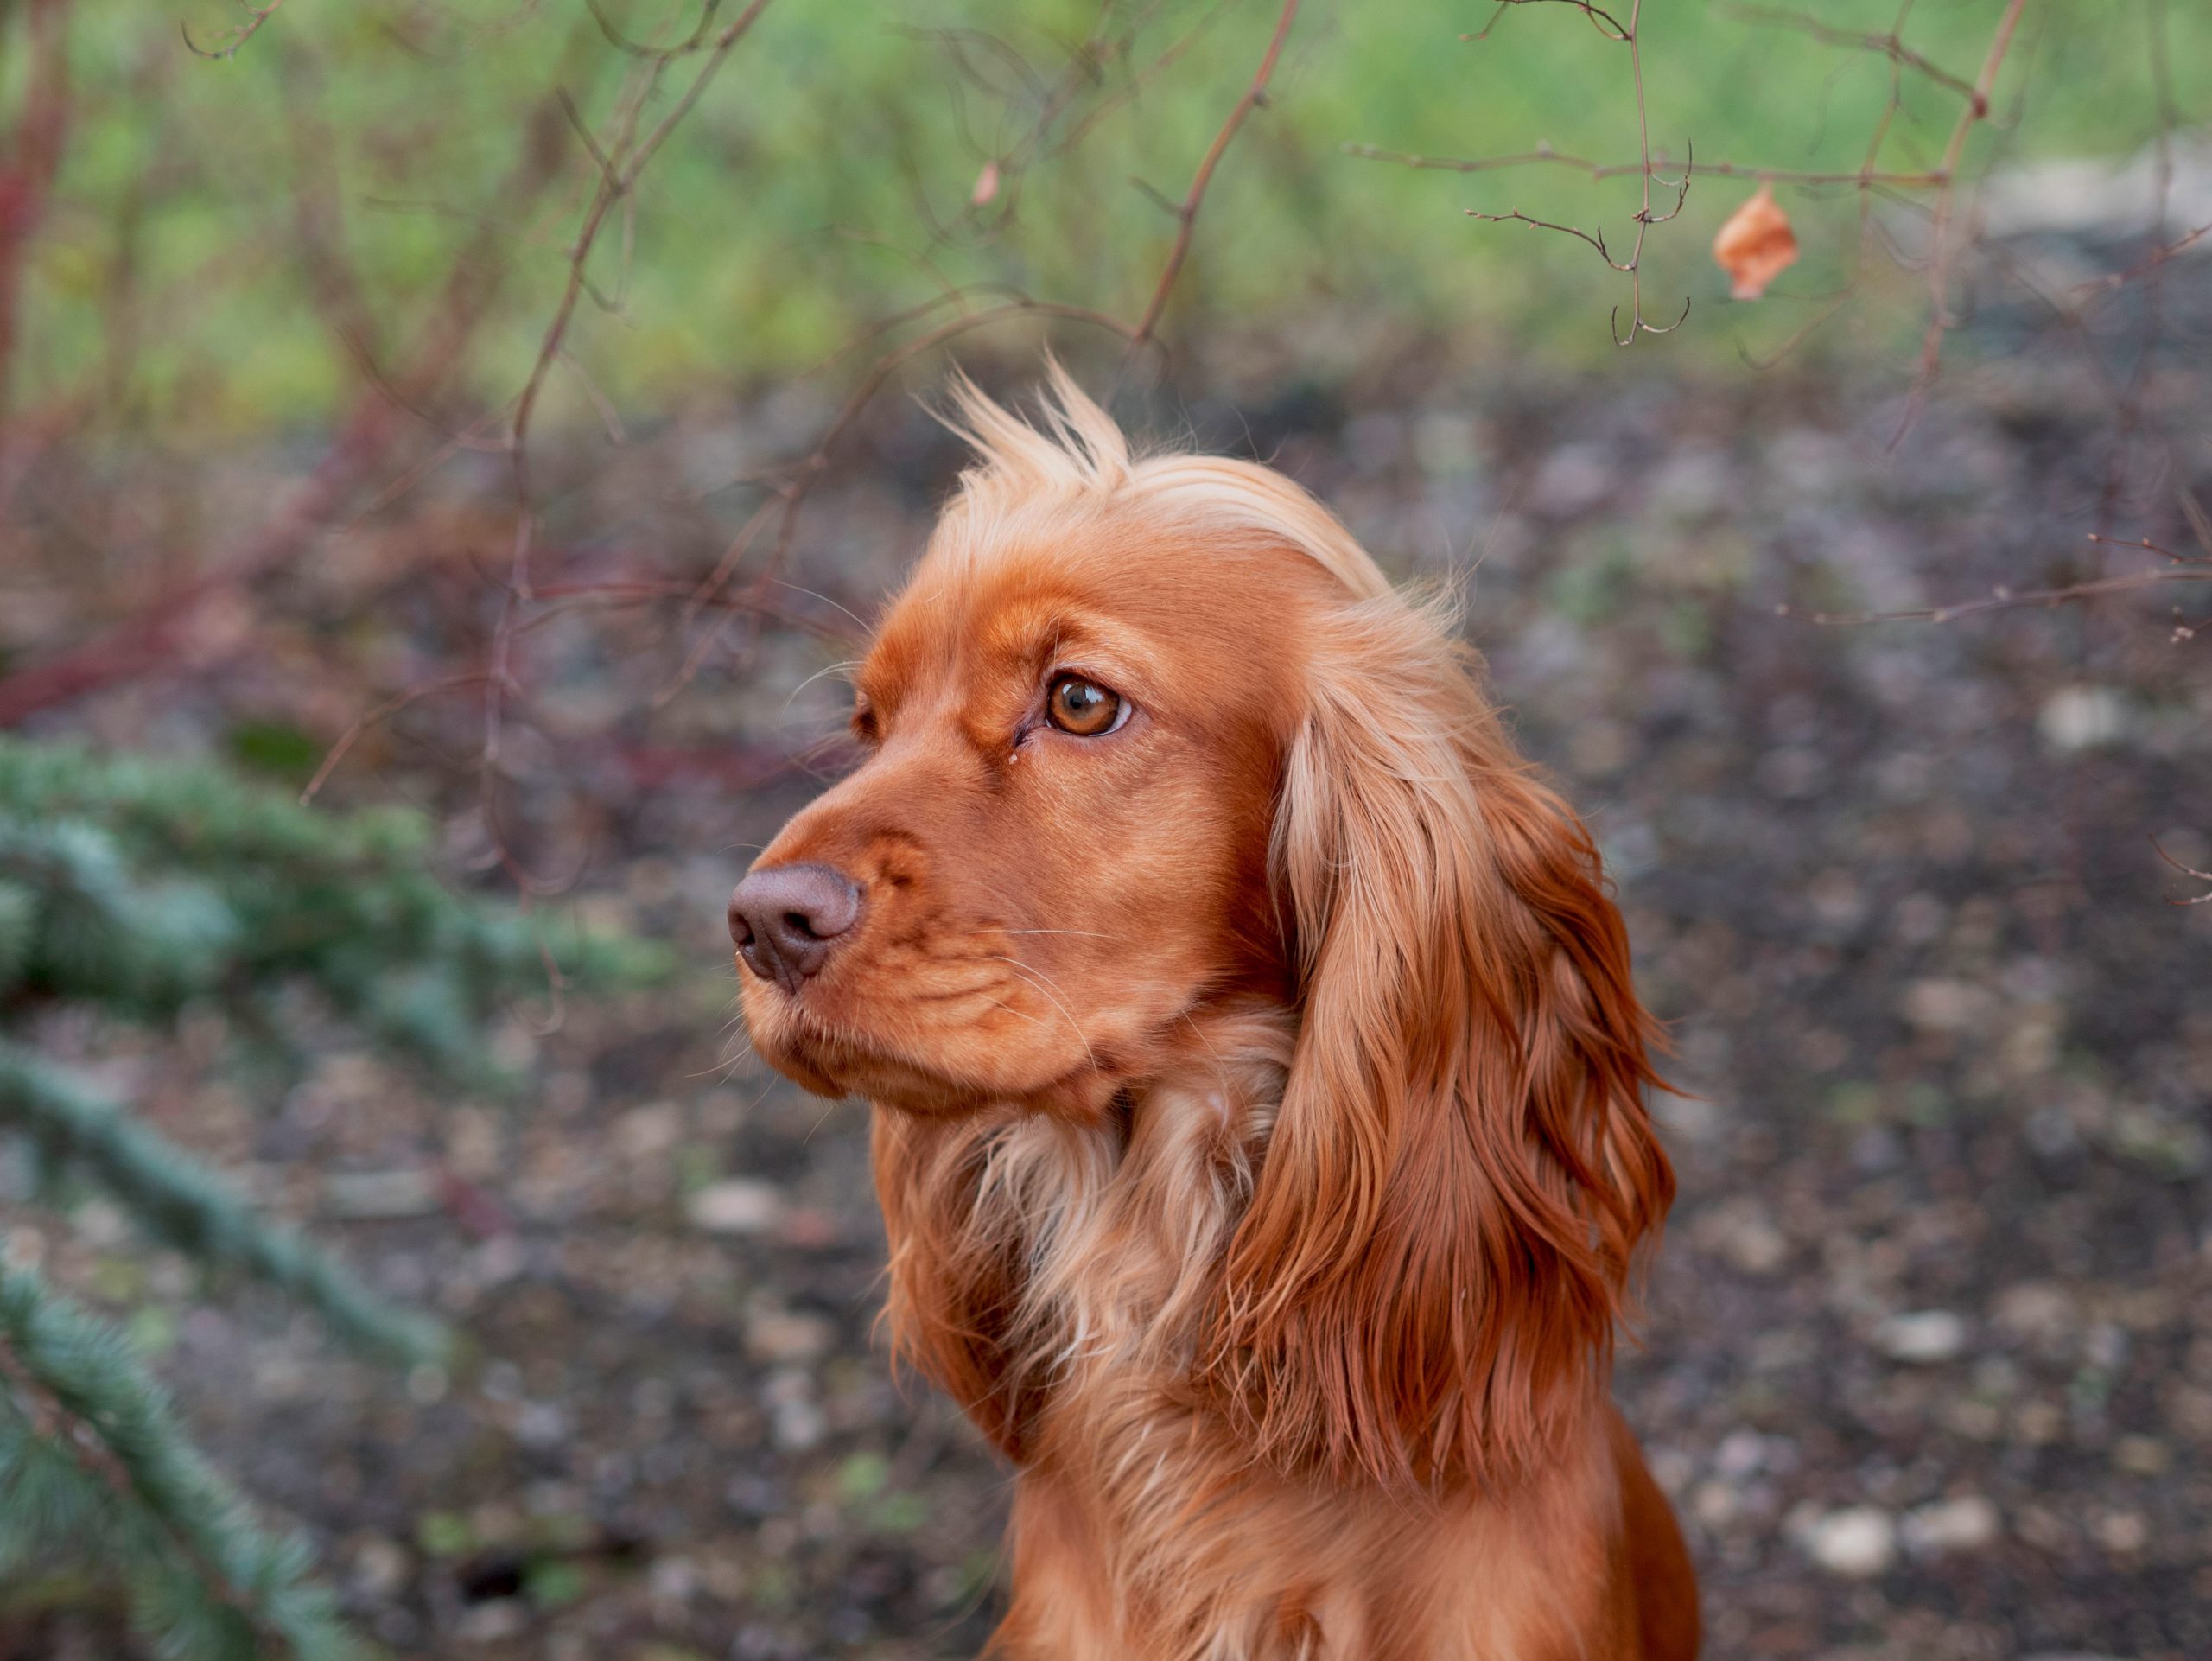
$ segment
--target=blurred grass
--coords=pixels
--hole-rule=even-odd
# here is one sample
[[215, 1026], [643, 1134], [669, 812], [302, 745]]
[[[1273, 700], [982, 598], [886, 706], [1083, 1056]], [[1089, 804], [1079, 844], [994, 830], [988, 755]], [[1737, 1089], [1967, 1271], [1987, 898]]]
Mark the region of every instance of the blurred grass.
[[[371, 339], [390, 351], [432, 307], [451, 257], [483, 216], [503, 217], [516, 269], [465, 390], [495, 403], [520, 385], [558, 294], [594, 165], [577, 140], [562, 183], [531, 210], [499, 199], [535, 110], [559, 86], [600, 126], [637, 60], [613, 48], [580, 0], [460, 0], [443, 4], [291, 0], [227, 62], [188, 54], [178, 25], [213, 43], [238, 17], [218, 0], [102, 0], [74, 10], [75, 127], [52, 215], [30, 269], [17, 406], [76, 398], [90, 430], [154, 430], [183, 448], [324, 423], [359, 383], [356, 362], [315, 303], [295, 216], [319, 213], [354, 275]], [[1133, 318], [1151, 289], [1174, 226], [1151, 189], [1174, 200], [1258, 57], [1277, 10], [1268, 0], [1172, 0], [1148, 9], [1130, 60], [1141, 67], [1182, 41], [1182, 55], [1070, 150], [1008, 181], [1009, 223], [985, 235], [966, 204], [982, 163], [1011, 150], [1098, 8], [1071, 0], [901, 0], [863, 8], [777, 0], [643, 181], [630, 223], [603, 237], [591, 273], [620, 308], [582, 307], [569, 350], [618, 408], [661, 410], [693, 392], [789, 375], [947, 283], [995, 282]], [[1308, 3], [1270, 95], [1215, 181], [1169, 332], [1217, 320], [1274, 332], [1316, 373], [1351, 369], [1382, 328], [1498, 341], [1579, 365], [1610, 353], [1605, 317], [1625, 286], [1568, 239], [1466, 220], [1469, 206], [1605, 226], [1625, 245], [1638, 184], [1544, 168], [1469, 176], [1408, 169], [1344, 155], [1348, 142], [1457, 156], [1526, 150], [1539, 142], [1611, 162], [1635, 157], [1627, 55], [1563, 4], [1504, 14], [1487, 41], [1464, 41], [1495, 10], [1478, 0]], [[1890, 90], [1890, 64], [1713, 4], [1646, 5], [1643, 54], [1655, 149], [1778, 167], [1853, 169]], [[2155, 132], [2145, 8], [2113, 0], [2055, 0], [2031, 8], [1999, 90], [1999, 122], [1975, 141], [2007, 156], [2133, 153]], [[1705, 250], [1747, 181], [1697, 181], [1684, 215], [1652, 232], [1645, 287], [1654, 317], [1693, 297], [1698, 326], [1657, 349], [1706, 355], [1772, 344], [1847, 271], [1856, 225], [1850, 192], [1787, 194], [1808, 257], [1760, 309], [1730, 308]], [[2002, 0], [1920, 0], [1906, 30], [1912, 46], [1965, 79], [1978, 67]], [[1932, 165], [1960, 105], [1956, 95], [1909, 74], [1884, 165]], [[2190, 66], [2212, 62], [2212, 6], [2171, 3], [2167, 28], [2185, 119], [2199, 113]], [[664, 0], [607, 0], [607, 15], [637, 40], [681, 39], [696, 10]], [[1830, 26], [1886, 29], [1895, 0], [1824, 0], [1806, 10]], [[551, 418], [591, 418], [579, 378], [557, 375], [548, 393]], [[0, 68], [0, 103], [21, 100], [21, 52]], [[1893, 276], [1900, 327], [1922, 285]], [[657, 109], [692, 72], [678, 65]]]

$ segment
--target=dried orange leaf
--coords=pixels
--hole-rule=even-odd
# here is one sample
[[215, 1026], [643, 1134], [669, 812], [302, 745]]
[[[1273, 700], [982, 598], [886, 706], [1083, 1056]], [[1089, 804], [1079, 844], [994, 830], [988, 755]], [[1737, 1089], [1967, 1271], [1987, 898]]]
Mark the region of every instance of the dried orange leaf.
[[995, 159], [986, 162], [980, 173], [971, 193], [971, 205], [979, 207], [988, 205], [996, 197], [1000, 185], [1000, 168]]
[[1759, 298], [1771, 282], [1798, 258], [1798, 244], [1787, 214], [1774, 200], [1770, 184], [1763, 183], [1755, 194], [1733, 213], [1719, 231], [1713, 245], [1713, 258], [1731, 279], [1732, 296], [1739, 301]]

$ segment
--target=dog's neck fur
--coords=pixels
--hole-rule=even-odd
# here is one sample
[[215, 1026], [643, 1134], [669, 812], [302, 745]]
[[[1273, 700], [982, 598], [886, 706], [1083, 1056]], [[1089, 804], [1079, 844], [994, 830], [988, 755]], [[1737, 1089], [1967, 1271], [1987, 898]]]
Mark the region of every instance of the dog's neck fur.
[[1191, 1371], [1224, 1251], [1246, 1205], [1288, 1066], [1292, 1032], [1287, 1015], [1250, 1007], [1192, 1020], [1184, 1065], [1131, 1093], [1128, 1115], [1078, 1128], [1034, 1116], [1006, 1126], [993, 1137], [978, 1194], [977, 1220], [1023, 1231], [1029, 1273], [1018, 1310], [1014, 1348], [1029, 1364], [1047, 1366], [1056, 1393], [1120, 1373], [1167, 1377]]
[[[1121, 1110], [1080, 1121], [1007, 1109], [955, 1120], [918, 1119], [878, 1109], [878, 1179], [893, 1239], [889, 1318], [898, 1350], [950, 1390], [1009, 1454], [1027, 1459], [1038, 1414], [1094, 1380], [1122, 1373], [1161, 1378], [1191, 1371], [1227, 1244], [1246, 1206], [1290, 1060], [1294, 1018], [1280, 1008], [1255, 1002], [1189, 1015], [1169, 1066], [1123, 1095]], [[989, 1351], [976, 1359], [996, 1403], [976, 1402], [946, 1344], [960, 1335], [941, 1330], [943, 1295], [962, 1287], [974, 1289], [961, 1324]]]
[[[893, 1239], [890, 1321], [896, 1347], [950, 1391], [1025, 1472], [1016, 1510], [1015, 1556], [1048, 1529], [1064, 1560], [1068, 1531], [1079, 1531], [1107, 1627], [1144, 1638], [1143, 1655], [1204, 1661], [1384, 1654], [1367, 1594], [1349, 1595], [1319, 1569], [1356, 1537], [1362, 1562], [1414, 1562], [1441, 1525], [1463, 1530], [1484, 1509], [1468, 1495], [1391, 1494], [1285, 1476], [1261, 1467], [1193, 1383], [1229, 1244], [1249, 1200], [1290, 1062], [1295, 1018], [1280, 1008], [1255, 1003], [1193, 1016], [1179, 1064], [1130, 1094], [1128, 1112], [1081, 1123], [1043, 1116], [987, 1113], [959, 1121], [920, 1121], [878, 1110], [878, 1173]], [[1073, 1588], [1030, 1592], [1027, 1620], [1052, 1624]]]

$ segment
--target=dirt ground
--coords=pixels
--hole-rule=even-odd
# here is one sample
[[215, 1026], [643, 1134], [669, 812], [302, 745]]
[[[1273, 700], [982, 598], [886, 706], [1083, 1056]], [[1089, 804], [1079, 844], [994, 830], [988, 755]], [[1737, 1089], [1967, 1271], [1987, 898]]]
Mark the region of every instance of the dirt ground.
[[[1782, 380], [1731, 393], [1675, 383], [1592, 398], [1508, 384], [1392, 382], [1188, 411], [1202, 439], [1270, 457], [1325, 495], [1395, 571], [1467, 577], [1467, 619], [1521, 739], [1592, 819], [1618, 881], [1647, 999], [1673, 1026], [1680, 1095], [1662, 1103], [1681, 1192], [1618, 1393], [1681, 1512], [1702, 1578], [1713, 1657], [2202, 1658], [2212, 1644], [2212, 911], [2158, 854], [2212, 868], [2212, 672], [2158, 604], [1834, 628], [1775, 614], [1778, 602], [1898, 608], [2026, 586], [2081, 544], [2097, 490], [2075, 391], [2027, 354], [1984, 369], [1972, 410], [1940, 405], [1894, 455], [1895, 387], [1853, 397]], [[341, 1244], [379, 1285], [440, 1308], [469, 1339], [471, 1365], [398, 1378], [346, 1359], [305, 1320], [249, 1291], [200, 1302], [180, 1265], [136, 1251], [99, 1206], [37, 1223], [65, 1279], [176, 1307], [164, 1369], [211, 1448], [264, 1505], [308, 1527], [361, 1626], [399, 1656], [562, 1660], [971, 1656], [992, 1626], [1008, 1473], [925, 1388], [895, 1383], [874, 1336], [881, 1243], [865, 1171], [865, 1111], [805, 1098], [741, 1056], [721, 907], [754, 845], [813, 787], [803, 778], [743, 791], [688, 774], [641, 796], [596, 774], [586, 909], [677, 942], [695, 970], [675, 991], [576, 1009], [542, 1042], [527, 1101], [444, 1102], [331, 1035], [312, 1073], [277, 1104], [247, 1101], [185, 1040], [111, 1067], [179, 1068], [164, 1123]], [[870, 438], [883, 474], [831, 490], [807, 581], [863, 611], [916, 547], [955, 457], [905, 417]], [[793, 689], [832, 654], [799, 638], [764, 641], [750, 675], [699, 688], [695, 733], [827, 725], [836, 690]], [[248, 680], [210, 674], [191, 693], [118, 692], [70, 717], [111, 736], [194, 716]], [[15, 1655], [102, 1656], [103, 1636], [65, 1623], [16, 1637]], [[434, 794], [437, 760], [404, 754], [350, 787]], [[620, 677], [578, 660], [579, 704]]]

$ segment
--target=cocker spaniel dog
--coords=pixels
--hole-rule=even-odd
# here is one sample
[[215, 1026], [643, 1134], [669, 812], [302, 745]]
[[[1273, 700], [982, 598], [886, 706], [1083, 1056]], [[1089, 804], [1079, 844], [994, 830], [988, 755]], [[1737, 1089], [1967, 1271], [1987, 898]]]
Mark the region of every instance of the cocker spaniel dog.
[[888, 1322], [898, 1350], [951, 1397], [1016, 1467], [1010, 1602], [993, 1651], [1018, 1661], [1678, 1661], [1698, 1645], [1695, 1585], [1677, 1527], [1607, 1391], [1611, 1343], [1639, 1244], [1662, 1222], [1674, 1182], [1645, 1108], [1651, 1027], [1630, 986], [1629, 947], [1590, 835], [1513, 750], [1448, 620], [1401, 596], [1325, 508], [1266, 467], [1185, 453], [1135, 456], [1113, 421], [1055, 367], [1042, 424], [1030, 426], [962, 383], [956, 418], [978, 455], [860, 669], [852, 722], [865, 762], [784, 827], [730, 902], [747, 1019], [760, 1053], [810, 1091], [872, 1102], [874, 1168], [890, 1242]]

